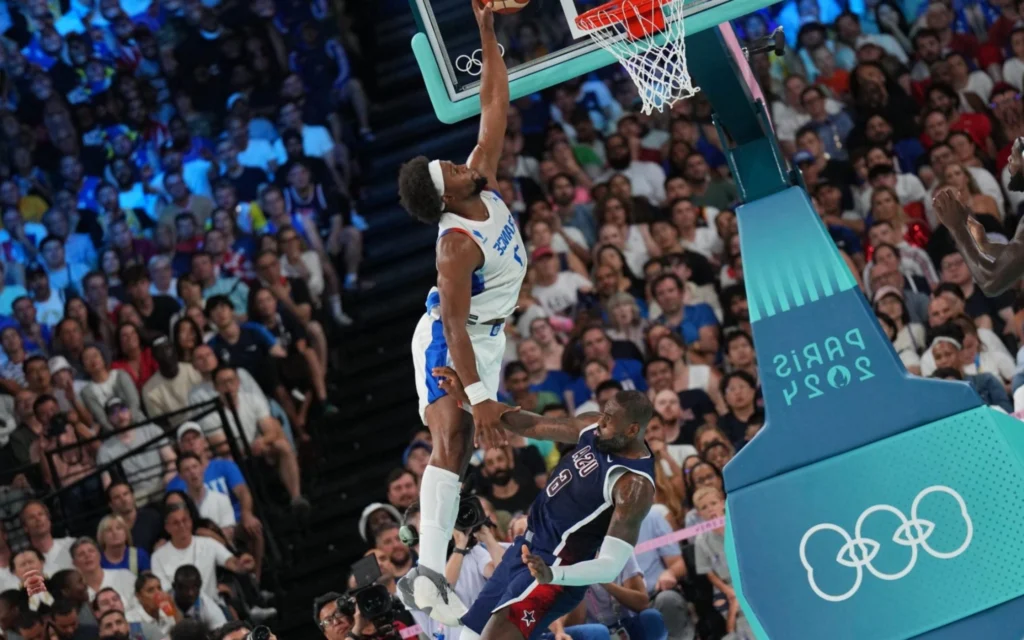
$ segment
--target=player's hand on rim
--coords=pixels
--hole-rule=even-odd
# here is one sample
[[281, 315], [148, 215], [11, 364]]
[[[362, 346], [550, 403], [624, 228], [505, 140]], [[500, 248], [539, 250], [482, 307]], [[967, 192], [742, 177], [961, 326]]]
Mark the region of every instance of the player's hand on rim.
[[521, 550], [521, 555], [523, 563], [527, 565], [531, 574], [539, 584], [547, 584], [552, 582], [553, 578], [553, 574], [551, 569], [541, 557], [530, 553], [527, 545], [522, 545]]

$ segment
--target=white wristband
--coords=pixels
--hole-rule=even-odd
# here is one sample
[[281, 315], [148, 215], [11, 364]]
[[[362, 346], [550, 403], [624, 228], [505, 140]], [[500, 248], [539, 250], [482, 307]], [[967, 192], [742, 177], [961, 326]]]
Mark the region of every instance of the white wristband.
[[477, 405], [484, 401], [489, 399], [489, 392], [482, 382], [477, 382], [465, 387], [465, 392], [471, 405]]

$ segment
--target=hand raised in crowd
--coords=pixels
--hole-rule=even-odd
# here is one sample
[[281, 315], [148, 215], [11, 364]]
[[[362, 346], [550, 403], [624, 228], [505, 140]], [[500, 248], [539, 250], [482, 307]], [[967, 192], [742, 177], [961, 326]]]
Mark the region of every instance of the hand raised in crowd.
[[262, 532], [263, 526], [260, 520], [250, 513], [242, 513], [241, 525], [246, 532], [251, 536], [257, 536]]

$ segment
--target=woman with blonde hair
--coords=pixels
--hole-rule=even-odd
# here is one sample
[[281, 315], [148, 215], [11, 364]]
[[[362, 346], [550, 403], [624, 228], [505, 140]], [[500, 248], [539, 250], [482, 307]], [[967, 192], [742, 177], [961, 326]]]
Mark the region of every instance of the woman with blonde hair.
[[649, 423], [645, 436], [648, 445], [655, 457], [655, 503], [667, 509], [666, 518], [673, 529], [680, 528], [685, 520], [686, 510], [684, 504], [685, 496], [684, 479], [684, 473], [669, 450], [669, 445], [666, 441], [665, 426], [656, 414]]
[[990, 215], [1000, 222], [1003, 218], [1003, 214], [994, 198], [986, 194], [982, 193], [973, 175], [961, 163], [951, 163], [944, 168], [939, 187], [949, 186], [955, 189], [963, 202], [968, 203], [972, 211], [977, 215]]
[[628, 341], [634, 343], [642, 354], [646, 355], [644, 336], [649, 321], [641, 316], [640, 308], [634, 297], [624, 291], [612, 295], [605, 304], [609, 325], [607, 332], [609, 338], [615, 341]]
[[151, 564], [150, 557], [146, 550], [132, 546], [131, 530], [120, 515], [112, 514], [104, 517], [100, 522], [97, 530], [96, 539], [100, 553], [100, 564], [103, 569], [125, 569], [137, 576], [142, 572], [150, 570]]

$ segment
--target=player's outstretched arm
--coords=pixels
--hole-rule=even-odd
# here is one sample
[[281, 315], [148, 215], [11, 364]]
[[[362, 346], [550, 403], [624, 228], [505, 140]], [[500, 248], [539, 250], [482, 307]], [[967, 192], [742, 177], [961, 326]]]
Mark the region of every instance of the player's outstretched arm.
[[483, 4], [482, 0], [470, 0], [479, 26], [483, 64], [480, 89], [481, 111], [481, 122], [477, 145], [472, 152], [467, 162], [470, 167], [477, 170], [488, 179], [488, 189], [497, 190], [496, 176], [507, 124], [507, 116], [510, 100], [508, 74], [494, 30], [494, 20], [491, 6]]
[[958, 198], [954, 189], [946, 188], [939, 191], [934, 198], [935, 209], [941, 222], [948, 228], [961, 251], [974, 279], [985, 294], [991, 296], [1001, 293], [1014, 284], [1024, 273], [1024, 226], [1019, 226], [1012, 240], [1007, 244], [993, 243], [986, 238], [982, 226], [970, 218], [971, 210]]
[[[509, 409], [501, 415], [501, 423], [508, 430], [523, 436], [541, 440], [569, 443], [578, 443], [580, 430], [598, 421], [600, 413], [586, 413], [574, 418], [552, 418], [521, 410], [519, 408], [506, 405]], [[432, 372], [440, 387], [447, 393], [461, 402], [468, 402], [460, 374], [451, 368], [446, 366], [433, 368]]]
[[524, 545], [521, 552], [523, 562], [528, 565], [530, 572], [539, 583], [572, 586], [583, 586], [613, 582], [620, 573], [633, 553], [642, 522], [654, 502], [654, 487], [650, 481], [634, 473], [626, 473], [618, 480], [613, 488], [614, 512], [597, 558], [570, 565], [550, 567], [538, 556], [529, 553], [528, 548]]

